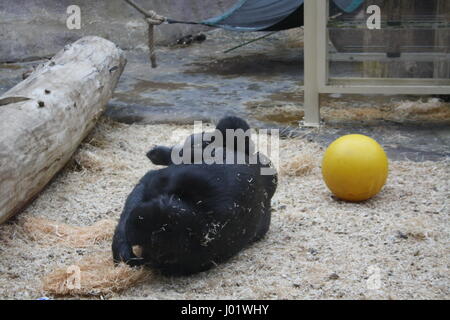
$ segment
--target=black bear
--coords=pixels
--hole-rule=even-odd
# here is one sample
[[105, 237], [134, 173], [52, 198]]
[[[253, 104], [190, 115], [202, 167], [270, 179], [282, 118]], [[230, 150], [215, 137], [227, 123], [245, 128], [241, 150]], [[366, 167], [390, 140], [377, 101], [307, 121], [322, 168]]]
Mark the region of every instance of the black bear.
[[[219, 148], [215, 149], [211, 154], [226, 159], [225, 154], [232, 154], [235, 161], [240, 154], [245, 162], [231, 163], [224, 161], [207, 162], [204, 157], [194, 163], [174, 163], [173, 154], [181, 155], [187, 150], [192, 152], [192, 157], [199, 150], [205, 150], [216, 138], [202, 139], [196, 144], [196, 137], [192, 134], [183, 145], [188, 147], [174, 153], [174, 147], [157, 146], [146, 154], [153, 163], [168, 166], [162, 169], [149, 171], [136, 186], [127, 199], [114, 235], [112, 247], [115, 262], [123, 261], [131, 265], [145, 265], [159, 270], [165, 275], [185, 275], [206, 270], [231, 257], [253, 242], [263, 237], [269, 229], [271, 214], [271, 199], [276, 189], [277, 183], [276, 171], [268, 175], [261, 174], [261, 168], [271, 168], [268, 160], [263, 154], [253, 153], [258, 161], [251, 161], [253, 145], [248, 135], [243, 144], [231, 143], [224, 138]], [[215, 132], [226, 138], [226, 132], [240, 130], [249, 133], [249, 125], [243, 120], [236, 117], [225, 117], [217, 124]], [[141, 251], [137, 256], [133, 250], [138, 245]], [[201, 138], [208, 134], [202, 132]]]

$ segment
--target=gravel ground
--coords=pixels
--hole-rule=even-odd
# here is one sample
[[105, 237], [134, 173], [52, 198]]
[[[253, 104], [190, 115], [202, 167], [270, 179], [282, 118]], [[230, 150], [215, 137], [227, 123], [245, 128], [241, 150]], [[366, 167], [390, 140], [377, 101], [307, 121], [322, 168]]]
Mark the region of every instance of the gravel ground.
[[[156, 274], [145, 282], [121, 292], [102, 296], [108, 299], [142, 298], [151, 299], [318, 299], [450, 299], [449, 253], [450, 161], [421, 162], [391, 161], [388, 182], [379, 195], [368, 201], [357, 204], [340, 201], [333, 198], [321, 179], [320, 164], [323, 147], [301, 138], [281, 140], [282, 172], [278, 189], [273, 199], [273, 222], [267, 236], [229, 261], [209, 271], [188, 277], [168, 278]], [[118, 219], [125, 199], [138, 180], [147, 170], [155, 168], [144, 155], [153, 144], [170, 144], [178, 141], [191, 127], [172, 125], [127, 125], [103, 120], [83, 144], [71, 162], [24, 212], [0, 227], [0, 298], [36, 299], [50, 294], [43, 291], [41, 279], [58, 266], [68, 266], [78, 259], [94, 254], [104, 256], [110, 249], [110, 240], [82, 248], [75, 248], [62, 244], [47, 244], [31, 239], [21, 226], [28, 217], [40, 217], [78, 226], [89, 226], [102, 219]]]

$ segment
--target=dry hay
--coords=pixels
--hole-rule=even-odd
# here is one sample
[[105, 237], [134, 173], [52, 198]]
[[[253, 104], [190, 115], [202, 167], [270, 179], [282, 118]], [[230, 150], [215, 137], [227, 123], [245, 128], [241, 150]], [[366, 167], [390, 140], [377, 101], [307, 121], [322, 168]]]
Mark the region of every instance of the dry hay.
[[315, 168], [317, 168], [320, 162], [321, 154], [321, 147], [314, 143], [306, 143], [301, 140], [296, 140], [286, 139], [280, 145], [280, 165], [279, 172], [281, 176], [303, 176], [311, 174]]
[[366, 103], [362, 106], [359, 102], [353, 107], [348, 105], [345, 100], [335, 101], [326, 99], [327, 105], [322, 108], [322, 116], [328, 121], [333, 122], [345, 120], [358, 121], [386, 120], [403, 122], [404, 121], [420, 122], [424, 121], [447, 122], [450, 120], [450, 103], [441, 102], [438, 98], [430, 98], [426, 101], [419, 100], [413, 101], [406, 100], [398, 102], [382, 102], [382, 104], [373, 106]]
[[[127, 196], [139, 179], [149, 170], [159, 168], [150, 163], [145, 154], [153, 144], [170, 144], [173, 132], [190, 129], [190, 126], [158, 125], [121, 125], [101, 121], [93, 134], [96, 146], [85, 141], [78, 152], [91, 151], [102, 161], [100, 170], [65, 168], [29, 207], [14, 220], [0, 226], [0, 299], [36, 299], [45, 294], [52, 296], [80, 294], [95, 298], [92, 294], [101, 294], [103, 298], [142, 299], [370, 299], [446, 299], [450, 298], [449, 257], [449, 197], [450, 165], [449, 161], [427, 162], [391, 161], [388, 182], [379, 195], [368, 201], [356, 204], [335, 200], [324, 184], [320, 170], [320, 162], [324, 149], [300, 137], [280, 141], [281, 174], [277, 191], [272, 201], [273, 210], [271, 227], [266, 237], [228, 261], [208, 271], [187, 277], [168, 278], [151, 273], [151, 281], [132, 280], [139, 277], [134, 269], [126, 269], [125, 275], [115, 275], [110, 256], [111, 241], [105, 240], [83, 248], [73, 248], [58, 241], [51, 246], [30, 240], [20, 221], [30, 216], [61, 221], [69, 225], [90, 226], [101, 220], [109, 219], [117, 221]], [[60, 284], [67, 280], [67, 268], [75, 262], [96, 285], [82, 284], [83, 291], [66, 291]], [[285, 175], [282, 167], [301, 160], [301, 155], [314, 154], [313, 167], [300, 175]], [[368, 290], [367, 281], [373, 268], [379, 268], [382, 284], [380, 290]], [[117, 283], [129, 276], [133, 279], [122, 285]], [[42, 290], [42, 278], [45, 279], [47, 293]], [[100, 274], [109, 276], [106, 281], [95, 276]], [[115, 160], [125, 165], [116, 167]]]
[[[350, 121], [362, 121], [367, 122], [383, 120], [399, 122], [422, 122], [427, 121], [435, 123], [446, 123], [450, 122], [450, 103], [444, 102], [437, 98], [430, 98], [426, 100], [409, 101], [411, 100], [393, 101], [383, 96], [369, 97], [365, 95], [335, 98], [324, 94], [321, 98], [321, 114], [326, 122], [331, 123]], [[296, 92], [285, 92], [282, 94], [272, 94], [267, 96], [265, 100], [257, 101], [249, 101], [244, 104], [254, 118], [261, 121], [296, 126], [300, 120], [304, 119], [304, 113], [301, 97], [296, 97]], [[296, 98], [298, 102], [289, 101]]]
[[[118, 159], [114, 157], [103, 158], [98, 155], [95, 148], [88, 147], [87, 149], [81, 150], [74, 156], [71, 162], [71, 167], [76, 170], [82, 170], [84, 169], [92, 171], [101, 171], [107, 168], [118, 170], [124, 170], [128, 169], [128, 166]], [[89, 144], [92, 142], [90, 140]]]
[[99, 157], [93, 152], [89, 150], [83, 150], [79, 152], [73, 157], [73, 166], [78, 169], [80, 170], [85, 169], [95, 171], [99, 171], [103, 169], [103, 166], [102, 159]]
[[47, 293], [56, 296], [97, 296], [115, 293], [122, 291], [147, 280], [150, 278], [151, 273], [143, 268], [132, 268], [123, 263], [114, 265], [110, 252], [103, 252], [88, 256], [70, 266], [60, 267], [57, 268], [43, 278], [43, 290]]
[[366, 121], [375, 120], [386, 119], [388, 114], [385, 110], [380, 109], [371, 107], [360, 107], [356, 108], [337, 109], [331, 108], [323, 108], [323, 117], [332, 121], [340, 121], [344, 119], [350, 121]]
[[[93, 296], [104, 295], [122, 291], [148, 278], [151, 274], [142, 268], [132, 268], [123, 263], [114, 265], [110, 249], [109, 251], [92, 254], [69, 266], [59, 267], [43, 277], [42, 282], [43, 291], [47, 294], [58, 296]], [[42, 245], [63, 245], [75, 248], [84, 248], [97, 245], [101, 242], [112, 240], [116, 220], [101, 220], [90, 226], [74, 226], [38, 217], [26, 217], [21, 222], [21, 230], [31, 241], [35, 241]], [[79, 273], [79, 283], [74, 276], [74, 271]]]
[[286, 162], [281, 165], [281, 173], [290, 176], [300, 176], [304, 175], [309, 174], [316, 165], [316, 161], [315, 157], [309, 154], [300, 154]]
[[22, 221], [23, 230], [32, 241], [37, 241], [41, 244], [47, 245], [60, 244], [72, 247], [79, 248], [95, 245], [102, 241], [111, 240], [117, 223], [116, 221], [111, 219], [101, 220], [90, 226], [81, 227], [79, 226], [73, 226], [43, 218], [30, 216], [32, 217], [25, 217]]
[[442, 102], [437, 98], [431, 98], [427, 101], [402, 101], [396, 104], [394, 112], [400, 116], [407, 117], [419, 117], [424, 116], [431, 117], [431, 119], [437, 120], [450, 119], [450, 107], [446, 103]]
[[304, 111], [295, 105], [291, 104], [281, 103], [284, 105], [282, 106], [275, 105], [277, 106], [263, 107], [253, 107], [253, 111], [254, 117], [258, 120], [266, 122], [271, 122], [280, 123], [286, 125], [296, 126], [304, 117]]

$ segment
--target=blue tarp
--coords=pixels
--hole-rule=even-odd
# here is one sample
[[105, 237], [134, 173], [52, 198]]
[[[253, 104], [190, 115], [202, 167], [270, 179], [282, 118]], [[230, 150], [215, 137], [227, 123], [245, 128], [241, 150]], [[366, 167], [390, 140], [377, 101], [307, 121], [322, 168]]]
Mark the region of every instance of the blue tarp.
[[[201, 22], [200, 24], [236, 31], [257, 31], [280, 30], [303, 26], [303, 6], [304, 0], [239, 0], [234, 6], [221, 15]], [[365, 0], [333, 0], [334, 4], [340, 9], [345, 12], [352, 12], [358, 8]], [[178, 21], [171, 21], [175, 23]]]
[[295, 11], [303, 4], [303, 0], [239, 0], [235, 6], [228, 10], [223, 14], [217, 17], [212, 18], [202, 22], [204, 24], [211, 26], [238, 31], [254, 31], [266, 29], [278, 23]]
[[347, 13], [350, 13], [354, 11], [359, 8], [359, 6], [366, 0], [333, 0], [334, 4], [342, 10]]

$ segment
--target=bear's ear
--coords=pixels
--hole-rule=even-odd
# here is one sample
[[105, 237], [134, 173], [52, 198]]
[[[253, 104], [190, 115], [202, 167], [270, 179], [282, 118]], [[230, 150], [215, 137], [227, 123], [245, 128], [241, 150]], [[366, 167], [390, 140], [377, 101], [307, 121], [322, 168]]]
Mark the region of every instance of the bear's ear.
[[242, 152], [246, 154], [253, 154], [255, 149], [253, 142], [251, 141], [251, 137], [247, 134], [249, 134], [250, 127], [246, 121], [238, 117], [232, 116], [227, 116], [229, 117], [222, 118], [216, 126], [216, 130], [220, 131], [223, 137], [223, 144], [224, 148], [232, 148], [227, 144], [226, 137], [227, 137], [226, 132], [227, 129], [236, 130], [242, 129], [245, 134], [244, 149], [240, 150], [241, 145], [237, 142], [235, 137], [234, 146], [234, 152]]
[[220, 131], [223, 135], [225, 137], [227, 128], [228, 129], [237, 130], [237, 129], [241, 129], [245, 132], [250, 129], [248, 123], [244, 120], [238, 117], [232, 116], [229, 116], [222, 118], [219, 122], [216, 127], [216, 129]]
[[156, 146], [150, 150], [146, 155], [154, 165], [163, 165], [168, 166], [172, 164], [171, 156], [172, 150], [171, 148], [163, 146]]

